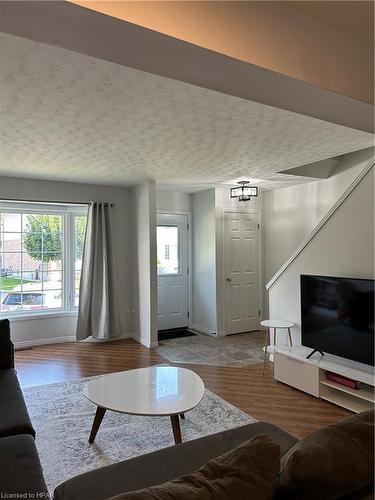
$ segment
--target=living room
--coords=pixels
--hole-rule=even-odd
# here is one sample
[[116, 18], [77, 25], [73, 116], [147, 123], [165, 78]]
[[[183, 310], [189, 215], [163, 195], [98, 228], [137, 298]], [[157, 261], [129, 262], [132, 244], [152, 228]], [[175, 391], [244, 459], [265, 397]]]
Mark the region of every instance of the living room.
[[[0, 218], [1, 305], [0, 364], [0, 461], [6, 473], [0, 480], [0, 491], [4, 498], [106, 499], [119, 495], [123, 498], [313, 498], [373, 498], [373, 377], [374, 211], [373, 2], [7, 2], [0, 4], [2, 15]], [[329, 462], [325, 478], [308, 464], [296, 473], [312, 492], [300, 487], [292, 466], [293, 456], [307, 452], [304, 464]], [[232, 460], [250, 460], [252, 473], [234, 478], [228, 464]], [[304, 448], [315, 440], [328, 443], [321, 457]], [[339, 443], [329, 436], [337, 427], [349, 436]], [[332, 469], [331, 453], [344, 458], [341, 468]], [[330, 485], [329, 476], [342, 478]], [[14, 474], [21, 466], [25, 477]]]

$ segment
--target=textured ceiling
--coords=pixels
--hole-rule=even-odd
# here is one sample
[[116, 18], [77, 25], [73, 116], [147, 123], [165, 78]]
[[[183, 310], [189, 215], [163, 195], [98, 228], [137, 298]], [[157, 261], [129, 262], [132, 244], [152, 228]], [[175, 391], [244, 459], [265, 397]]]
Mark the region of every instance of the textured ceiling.
[[133, 184], [146, 179], [154, 179], [163, 186], [184, 187], [185, 190], [224, 183], [241, 176], [266, 180], [270, 188], [302, 181], [275, 172], [371, 146], [374, 137], [370, 134], [193, 86], [50, 46], [9, 35], [2, 35], [1, 106], [1, 132], [2, 138], [0, 172], [4, 175], [117, 185]]

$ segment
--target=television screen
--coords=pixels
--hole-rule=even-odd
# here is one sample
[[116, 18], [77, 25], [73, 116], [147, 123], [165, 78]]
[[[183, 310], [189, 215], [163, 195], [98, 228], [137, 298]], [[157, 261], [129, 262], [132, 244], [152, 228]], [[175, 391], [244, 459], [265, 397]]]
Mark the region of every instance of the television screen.
[[301, 275], [301, 322], [302, 344], [307, 347], [370, 365], [374, 366], [374, 280], [321, 276]]

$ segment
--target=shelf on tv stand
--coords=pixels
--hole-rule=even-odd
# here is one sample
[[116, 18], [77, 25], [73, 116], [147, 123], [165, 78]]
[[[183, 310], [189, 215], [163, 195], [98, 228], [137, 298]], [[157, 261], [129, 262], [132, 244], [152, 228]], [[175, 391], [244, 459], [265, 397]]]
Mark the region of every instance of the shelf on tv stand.
[[363, 402], [363, 400], [357, 399], [355, 397], [351, 397], [341, 392], [336, 392], [328, 395], [323, 393], [321, 395], [321, 399], [337, 405], [349, 410], [355, 413], [359, 413], [363, 411], [368, 410], [373, 408], [373, 404], [368, 402]]
[[[328, 354], [322, 356], [317, 353], [307, 360], [307, 356], [312, 350], [301, 346], [296, 346], [288, 348], [275, 347], [275, 368], [274, 373], [275, 379], [317, 397], [346, 408], [357, 413], [374, 407], [374, 369], [366, 365]], [[326, 376], [326, 370], [366, 384], [365, 388], [356, 390], [328, 380]]]
[[353, 389], [344, 385], [337, 383], [331, 381], [327, 379], [328, 380], [321, 380], [320, 383], [321, 384], [334, 389], [350, 395], [355, 397], [361, 399], [374, 403], [374, 391], [373, 387], [369, 386], [365, 388]]

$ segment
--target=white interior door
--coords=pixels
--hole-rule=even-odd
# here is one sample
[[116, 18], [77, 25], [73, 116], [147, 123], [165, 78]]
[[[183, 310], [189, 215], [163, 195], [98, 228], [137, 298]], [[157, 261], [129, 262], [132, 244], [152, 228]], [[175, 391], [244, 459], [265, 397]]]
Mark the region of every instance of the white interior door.
[[260, 319], [259, 310], [258, 256], [258, 218], [257, 214], [234, 212], [225, 212], [225, 255], [226, 305], [225, 309], [226, 323], [226, 333], [231, 334], [255, 330], [259, 329], [259, 323]]
[[157, 219], [157, 248], [158, 290], [158, 330], [180, 328], [188, 326], [188, 268], [187, 215], [165, 214], [158, 214]]

